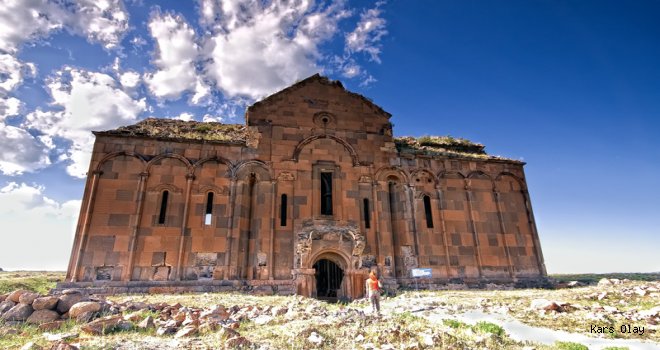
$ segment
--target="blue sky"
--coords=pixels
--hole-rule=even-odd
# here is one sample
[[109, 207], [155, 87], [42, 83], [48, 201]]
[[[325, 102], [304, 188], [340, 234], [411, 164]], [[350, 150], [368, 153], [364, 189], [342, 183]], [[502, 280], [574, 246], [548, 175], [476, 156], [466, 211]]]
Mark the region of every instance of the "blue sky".
[[396, 135], [450, 134], [484, 143], [489, 153], [527, 161], [526, 175], [549, 273], [574, 272], [660, 271], [660, 231], [657, 220], [660, 209], [660, 151], [656, 140], [660, 135], [660, 3], [656, 1], [344, 1], [340, 0], [310, 1], [199, 0], [156, 3], [148, 0], [68, 0], [53, 2], [43, 0], [8, 0], [0, 4], [0, 220], [2, 248], [0, 267], [7, 269], [66, 269], [93, 139], [90, 132], [130, 124], [151, 116], [241, 123], [245, 106], [316, 72], [341, 80], [348, 89], [363, 94], [392, 114]]

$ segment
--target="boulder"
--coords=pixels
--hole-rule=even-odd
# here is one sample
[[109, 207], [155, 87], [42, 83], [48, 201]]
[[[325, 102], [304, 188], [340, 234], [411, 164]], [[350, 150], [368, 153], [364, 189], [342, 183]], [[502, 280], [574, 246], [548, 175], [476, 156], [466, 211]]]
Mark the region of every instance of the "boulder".
[[101, 305], [97, 302], [91, 301], [81, 301], [83, 302], [78, 302], [72, 305], [69, 310], [69, 317], [72, 319], [76, 318], [82, 314], [91, 312], [92, 313], [97, 312], [101, 309]]
[[87, 323], [91, 321], [94, 317], [96, 314], [96, 312], [88, 311], [90, 312], [85, 312], [81, 314], [78, 315], [75, 319], [77, 323]]
[[25, 321], [34, 311], [31, 305], [25, 304], [17, 304], [12, 308], [1, 316], [0, 319], [7, 321]]
[[122, 315], [113, 315], [102, 318], [96, 320], [86, 324], [81, 327], [82, 331], [95, 335], [100, 335], [107, 334], [113, 331], [122, 321]]
[[1, 315], [8, 311], [16, 305], [16, 303], [8, 299], [0, 303], [0, 315]]
[[608, 286], [613, 284], [611, 280], [607, 278], [602, 278], [598, 283], [599, 286]]
[[[71, 307], [75, 304], [84, 300], [85, 298], [79, 291], [74, 293], [64, 294], [60, 296], [57, 305], [57, 311], [63, 314], [64, 313], [68, 312]], [[68, 289], [64, 292], [69, 291]]]
[[36, 310], [40, 310], [47, 309], [51, 310], [55, 308], [59, 300], [58, 297], [52, 296], [43, 296], [45, 297], [40, 297], [35, 299], [32, 304], [33, 309]]
[[46, 309], [36, 310], [27, 318], [26, 322], [33, 324], [40, 324], [52, 322], [59, 319], [60, 315], [55, 311]]
[[22, 290], [16, 290], [8, 294], [7, 299], [8, 299], [15, 303], [19, 303], [19, 299], [22, 294], [26, 293], [30, 293], [30, 291], [20, 289]]
[[38, 293], [28, 292], [29, 293], [24, 293], [20, 295], [19, 300], [20, 303], [27, 304], [32, 304], [36, 298], [37, 299], [40, 295]]

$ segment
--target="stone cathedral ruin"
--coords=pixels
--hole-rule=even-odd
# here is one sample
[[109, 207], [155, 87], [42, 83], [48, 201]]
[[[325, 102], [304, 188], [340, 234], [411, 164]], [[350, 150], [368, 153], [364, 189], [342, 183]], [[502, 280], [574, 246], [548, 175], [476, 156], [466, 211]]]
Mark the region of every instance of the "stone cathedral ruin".
[[430, 268], [433, 274], [424, 284], [440, 286], [451, 282], [479, 286], [492, 282], [528, 285], [545, 280], [546, 272], [521, 162], [487, 155], [482, 145], [448, 137], [393, 138], [391, 115], [361, 95], [345, 90], [341, 83], [315, 74], [250, 106], [245, 113], [245, 125], [158, 119], [149, 119], [113, 130], [94, 132], [96, 138], [67, 275], [60, 287], [100, 288], [106, 292], [158, 292], [248, 290], [258, 293], [298, 294], [322, 298], [358, 298], [364, 294], [364, 281], [370, 271], [375, 269], [389, 288], [414, 285], [411, 273], [413, 268]]

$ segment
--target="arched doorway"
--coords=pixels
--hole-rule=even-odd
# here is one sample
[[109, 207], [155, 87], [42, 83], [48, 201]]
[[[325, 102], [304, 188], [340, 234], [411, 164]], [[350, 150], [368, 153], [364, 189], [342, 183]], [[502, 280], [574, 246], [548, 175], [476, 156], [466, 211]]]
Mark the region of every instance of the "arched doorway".
[[316, 290], [317, 298], [334, 302], [336, 302], [339, 297], [343, 296], [341, 290], [344, 277], [344, 271], [338, 264], [328, 259], [320, 259], [312, 266], [315, 270]]

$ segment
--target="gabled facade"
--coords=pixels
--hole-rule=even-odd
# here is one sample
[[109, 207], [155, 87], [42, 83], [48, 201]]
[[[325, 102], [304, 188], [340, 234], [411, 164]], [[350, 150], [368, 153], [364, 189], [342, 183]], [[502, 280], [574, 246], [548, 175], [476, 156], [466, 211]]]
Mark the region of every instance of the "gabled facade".
[[470, 283], [531, 281], [543, 280], [546, 273], [521, 162], [486, 156], [481, 145], [393, 138], [389, 114], [363, 96], [345, 90], [341, 84], [315, 74], [247, 108], [245, 126], [149, 119], [132, 126], [97, 133], [67, 278], [71, 281], [60, 286], [103, 286], [113, 291], [207, 291], [246, 287], [266, 292], [291, 293], [330, 298], [355, 298], [363, 295], [363, 282], [370, 270], [376, 270], [390, 287], [414, 283], [410, 275], [414, 268], [431, 268], [431, 283], [465, 282]]

